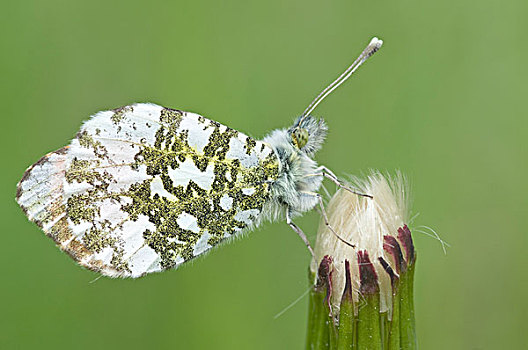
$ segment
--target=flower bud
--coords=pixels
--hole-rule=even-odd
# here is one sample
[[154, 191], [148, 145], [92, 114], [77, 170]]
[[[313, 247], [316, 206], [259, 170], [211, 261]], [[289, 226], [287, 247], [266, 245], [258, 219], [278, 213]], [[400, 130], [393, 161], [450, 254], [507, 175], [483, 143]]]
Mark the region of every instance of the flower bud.
[[[334, 333], [337, 338], [333, 342], [341, 345], [345, 343], [359, 348], [386, 349], [414, 349], [416, 345], [414, 330], [414, 311], [412, 297], [412, 290], [414, 267], [416, 256], [410, 230], [407, 225], [409, 218], [407, 188], [403, 176], [399, 173], [393, 177], [386, 177], [378, 173], [373, 173], [364, 180], [354, 178], [352, 186], [358, 190], [373, 197], [359, 196], [341, 188], [330, 201], [326, 209], [327, 222], [323, 219], [320, 224], [314, 251], [315, 255], [310, 267], [312, 282], [321, 281], [318, 271], [325, 267], [325, 276], [331, 276], [325, 289], [325, 300], [332, 326], [329, 333], [330, 339]], [[332, 328], [338, 329], [332, 333]]]

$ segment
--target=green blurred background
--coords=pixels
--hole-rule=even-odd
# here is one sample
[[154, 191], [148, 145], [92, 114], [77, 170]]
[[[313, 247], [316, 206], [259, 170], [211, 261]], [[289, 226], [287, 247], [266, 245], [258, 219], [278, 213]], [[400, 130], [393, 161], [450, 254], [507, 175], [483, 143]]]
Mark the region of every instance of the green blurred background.
[[[385, 170], [400, 169], [410, 177], [414, 194], [414, 213], [420, 213], [414, 224], [432, 226], [451, 246], [445, 256], [436, 240], [414, 233], [419, 255], [416, 283], [417, 330], [421, 349], [518, 349], [526, 345], [527, 281], [527, 152], [528, 123], [525, 110], [527, 66], [528, 2], [523, 0], [499, 1], [235, 1], [3, 1], [0, 16], [2, 127], [1, 215], [5, 224], [0, 245], [1, 286], [0, 293], [0, 348], [5, 349], [207, 349], [303, 349], [308, 305], [305, 298], [276, 320], [273, 316], [306, 291], [309, 254], [300, 240], [284, 223], [270, 224], [182, 269], [134, 280], [96, 279], [96, 274], [78, 267], [24, 217], [14, 200], [15, 186], [26, 168], [46, 152], [62, 147], [75, 135], [82, 121], [95, 112], [135, 102], [148, 101], [199, 113], [259, 138], [272, 129], [286, 126], [305, 108], [312, 98], [351, 62], [375, 34], [385, 41], [383, 48], [354, 77], [320, 105], [315, 114], [326, 118], [331, 128], [328, 141], [316, 158], [340, 174], [365, 172], [370, 168]], [[319, 215], [312, 212], [298, 221], [313, 239]]]

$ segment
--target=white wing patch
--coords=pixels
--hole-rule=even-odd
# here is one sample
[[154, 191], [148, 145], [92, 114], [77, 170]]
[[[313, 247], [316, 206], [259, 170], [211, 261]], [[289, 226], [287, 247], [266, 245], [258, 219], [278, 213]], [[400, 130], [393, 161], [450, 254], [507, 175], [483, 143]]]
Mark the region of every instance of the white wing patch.
[[224, 239], [257, 222], [263, 205], [269, 198], [269, 186], [278, 176], [278, 158], [269, 146], [199, 115], [148, 104], [136, 104], [111, 111], [99, 112], [86, 122], [70, 145], [45, 156], [26, 171], [18, 186], [17, 201], [30, 220], [34, 221], [66, 252], [83, 266], [113, 277], [135, 277], [177, 266], [208, 250]]
[[205, 170], [201, 171], [195, 164], [191, 158], [186, 158], [184, 162], [180, 163], [179, 167], [175, 169], [169, 168], [168, 173], [169, 176], [172, 181], [173, 185], [178, 186], [188, 186], [191, 180], [197, 184], [201, 188], [206, 190], [210, 190], [213, 182], [215, 178], [214, 169], [214, 164], [208, 164]]

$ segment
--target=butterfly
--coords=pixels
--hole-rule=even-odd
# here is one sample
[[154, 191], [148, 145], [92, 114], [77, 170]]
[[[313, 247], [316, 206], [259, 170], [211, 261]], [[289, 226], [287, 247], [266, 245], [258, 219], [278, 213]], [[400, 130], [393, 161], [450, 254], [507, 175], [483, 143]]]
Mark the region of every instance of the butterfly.
[[108, 111], [99, 112], [86, 121], [69, 145], [46, 155], [26, 170], [17, 187], [16, 200], [28, 218], [39, 226], [58, 246], [82, 266], [110, 277], [138, 277], [176, 267], [200, 255], [221, 243], [250, 230], [263, 222], [284, 218], [293, 230], [298, 233], [313, 254], [308, 239], [292, 219], [319, 205], [324, 212], [323, 202], [318, 192], [324, 178], [328, 178], [340, 186], [345, 187], [329, 169], [316, 163], [313, 156], [321, 148], [327, 133], [326, 123], [310, 114], [325, 97], [346, 80], [368, 58], [381, 47], [381, 40], [374, 37], [363, 52], [345, 72], [317, 96], [291, 127], [275, 130], [261, 140], [256, 140], [240, 132], [197, 114], [146, 103], [135, 104]]

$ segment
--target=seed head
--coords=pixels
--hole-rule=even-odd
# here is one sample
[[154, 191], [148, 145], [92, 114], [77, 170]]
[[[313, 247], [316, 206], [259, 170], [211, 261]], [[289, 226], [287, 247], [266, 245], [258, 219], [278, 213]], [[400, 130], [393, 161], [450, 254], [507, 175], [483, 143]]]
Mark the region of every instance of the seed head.
[[[414, 252], [407, 225], [409, 217], [407, 185], [402, 173], [398, 173], [394, 176], [385, 176], [378, 172], [374, 172], [365, 179], [353, 178], [350, 185], [360, 192], [374, 196], [371, 198], [358, 196], [342, 189], [338, 191], [331, 200], [326, 209], [330, 226], [345, 240], [355, 246], [355, 249], [341, 242], [322, 220], [319, 227], [315, 249], [315, 257], [311, 264], [311, 271], [315, 273], [324, 256], [332, 256], [334, 267], [330, 300], [334, 313], [338, 312], [345, 285], [345, 259], [350, 262], [351, 278], [354, 302], [359, 302], [362, 292], [379, 286], [380, 300], [380, 312], [387, 312], [392, 304], [391, 276], [387, 271], [387, 267], [397, 276], [405, 267], [407, 258], [414, 259]], [[378, 286], [373, 286], [372, 279], [377, 282]], [[380, 259], [388, 265], [384, 268]], [[368, 266], [360, 266], [368, 261]], [[369, 286], [365, 285], [365, 281], [369, 281]]]

